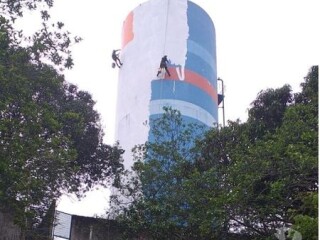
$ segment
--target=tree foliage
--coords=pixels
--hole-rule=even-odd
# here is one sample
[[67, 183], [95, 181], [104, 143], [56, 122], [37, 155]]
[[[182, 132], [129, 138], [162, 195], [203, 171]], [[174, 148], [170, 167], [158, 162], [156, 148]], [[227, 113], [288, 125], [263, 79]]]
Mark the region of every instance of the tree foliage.
[[[274, 239], [278, 228], [289, 227], [300, 232], [305, 239], [317, 239], [318, 205], [318, 66], [313, 66], [302, 84], [302, 92], [293, 94], [290, 86], [286, 85], [278, 89], [269, 89], [260, 92], [250, 108], [248, 121], [244, 123], [230, 121], [227, 127], [220, 129], [212, 129], [206, 133], [204, 138], [195, 139], [191, 135], [194, 131], [194, 127], [185, 125], [178, 114], [166, 113], [164, 118], [154, 126], [156, 132], [164, 134], [167, 142], [155, 137], [155, 141], [138, 148], [138, 160], [134, 168], [137, 178], [122, 187], [122, 191], [137, 197], [131, 204], [124, 206], [119, 213], [119, 220], [127, 227], [129, 235], [146, 236], [156, 239]], [[175, 122], [181, 131], [174, 133], [164, 126], [170, 126]], [[193, 138], [195, 144], [186, 144]], [[139, 192], [138, 196], [133, 194]]]
[[[151, 127], [153, 136], [156, 141], [149, 142], [144, 145], [137, 146], [134, 151], [135, 163], [133, 168], [134, 174], [129, 172], [126, 177], [130, 178], [121, 186], [119, 194], [112, 197], [113, 205], [112, 214], [124, 213], [120, 219], [121, 223], [126, 224], [127, 236], [136, 237], [144, 234], [144, 233], [156, 239], [178, 239], [187, 233], [179, 231], [180, 226], [185, 223], [185, 208], [188, 203], [186, 196], [181, 186], [189, 175], [190, 165], [197, 153], [192, 151], [195, 145], [196, 134], [199, 138], [200, 128], [197, 124], [185, 125], [179, 112], [170, 108], [165, 108], [165, 112], [161, 118], [152, 121], [151, 125], [157, 127]], [[127, 204], [127, 199], [131, 200], [129, 207]]]
[[[64, 28], [64, 23], [59, 21], [55, 23], [51, 22], [50, 19], [49, 9], [53, 6], [53, 0], [6, 0], [4, 1], [0, 1], [0, 27], [2, 30], [0, 33], [2, 37], [9, 37], [10, 41], [9, 42], [10, 46], [15, 47], [24, 46], [32, 62], [40, 66], [45, 63], [54, 66], [57, 70], [62, 71], [66, 68], [72, 68], [73, 64], [73, 60], [70, 48], [74, 43], [80, 42], [83, 38], [76, 36], [72, 36], [71, 33]], [[36, 30], [32, 35], [25, 35], [23, 30], [17, 29], [15, 23], [18, 18], [23, 18], [25, 11], [39, 11], [41, 17], [40, 21], [42, 22], [41, 29]]]
[[[80, 91], [75, 85], [69, 84], [65, 81], [63, 75], [59, 74], [52, 66], [35, 63], [33, 54], [28, 47], [23, 47], [14, 43], [12, 29], [6, 20], [0, 17], [1, 24], [0, 29], [0, 211], [11, 209], [16, 212], [17, 220], [23, 226], [26, 218], [31, 219], [28, 225], [36, 224], [52, 201], [60, 196], [63, 191], [75, 193], [80, 196], [95, 184], [107, 185], [122, 167], [120, 159], [123, 151], [116, 145], [110, 146], [103, 143], [103, 133], [100, 123], [100, 116], [94, 108], [95, 104], [90, 94], [84, 91]], [[5, 1], [9, 3], [16, 3], [19, 1]]]

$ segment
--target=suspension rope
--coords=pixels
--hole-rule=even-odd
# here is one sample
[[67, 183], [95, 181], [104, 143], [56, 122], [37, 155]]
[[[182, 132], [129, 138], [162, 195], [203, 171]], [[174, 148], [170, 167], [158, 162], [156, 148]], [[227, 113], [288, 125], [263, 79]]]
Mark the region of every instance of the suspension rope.
[[167, 34], [168, 22], [169, 12], [168, 14], [169, 10], [169, 1], [171, 0], [167, 0], [167, 5], [166, 14], [166, 18], [165, 33], [164, 43], [163, 50], [163, 57], [165, 54], [166, 46]]

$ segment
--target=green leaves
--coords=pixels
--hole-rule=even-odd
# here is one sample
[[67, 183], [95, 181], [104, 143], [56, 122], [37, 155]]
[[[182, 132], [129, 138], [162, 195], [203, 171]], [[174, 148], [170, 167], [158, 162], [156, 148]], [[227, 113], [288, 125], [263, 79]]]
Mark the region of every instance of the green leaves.
[[203, 134], [205, 138], [200, 138], [194, 126], [185, 124], [177, 111], [167, 108], [163, 118], [154, 121], [153, 130], [154, 138], [143, 146], [137, 146], [135, 154], [137, 162], [134, 167], [134, 175], [127, 174], [126, 182], [119, 190], [131, 204], [121, 205], [119, 201], [118, 218], [125, 227], [127, 236], [147, 236], [153, 239], [272, 239], [276, 230], [286, 226], [291, 226], [302, 234], [303, 239], [317, 239], [318, 161], [318, 129], [317, 90], [317, 67], [312, 67], [303, 84], [302, 92], [292, 95], [290, 86], [286, 85], [280, 89], [261, 91], [250, 109], [248, 122], [244, 123], [229, 121], [228, 126], [222, 129], [213, 129]]
[[[17, 0], [6, 1], [0, 2], [0, 12], [1, 17], [0, 26], [1, 28], [6, 27], [6, 31], [0, 33], [0, 38], [6, 35], [7, 36], [11, 46], [18, 48], [22, 44], [28, 52], [28, 56], [32, 59], [33, 63], [40, 66], [45, 63], [51, 65], [61, 72], [66, 68], [71, 69], [73, 66], [73, 61], [70, 49], [71, 45], [75, 43], [79, 43], [82, 39], [76, 36], [72, 36], [70, 32], [65, 30], [63, 22], [51, 23], [50, 20], [49, 8], [53, 5], [53, 0], [29, 0], [25, 1]], [[23, 31], [18, 29], [15, 29], [13, 24], [16, 19], [22, 17], [25, 11], [40, 11], [40, 14], [42, 23], [42, 27], [29, 36], [25, 35]]]
[[[122, 169], [121, 158], [123, 151], [118, 145], [110, 146], [103, 143], [103, 133], [100, 123], [100, 116], [94, 109], [95, 103], [89, 93], [78, 90], [76, 86], [66, 83], [61, 72], [66, 68], [72, 68], [73, 62], [70, 46], [81, 41], [80, 37], [73, 36], [65, 30], [63, 22], [50, 23], [50, 15], [48, 10], [53, 4], [53, 0], [9, 0], [0, 2], [0, 211], [10, 210], [15, 213], [16, 221], [21, 227], [30, 228], [38, 224], [51, 203], [61, 195], [63, 191], [73, 192], [80, 196], [96, 184], [111, 185], [113, 176], [117, 176]], [[38, 10], [41, 14], [42, 28], [27, 37], [22, 30], [15, 29], [14, 21], [30, 10]]]
[[111, 177], [117, 174], [123, 168], [120, 161], [122, 152], [118, 145], [112, 146], [105, 145], [102, 138], [103, 134], [100, 123], [100, 116], [94, 109], [94, 102], [90, 94], [78, 90], [76, 86], [67, 84], [62, 75], [60, 75], [50, 66], [33, 64], [28, 51], [24, 48], [3, 44], [9, 39], [3, 38], [0, 43], [4, 47], [0, 49], [0, 54], [5, 57], [0, 58], [0, 190], [0, 206], [14, 210], [19, 220], [19, 224], [24, 225], [26, 216], [30, 216], [32, 221], [36, 223], [54, 199], [58, 198], [63, 191], [74, 192], [80, 196], [91, 187], [96, 184], [106, 185], [111, 183]]

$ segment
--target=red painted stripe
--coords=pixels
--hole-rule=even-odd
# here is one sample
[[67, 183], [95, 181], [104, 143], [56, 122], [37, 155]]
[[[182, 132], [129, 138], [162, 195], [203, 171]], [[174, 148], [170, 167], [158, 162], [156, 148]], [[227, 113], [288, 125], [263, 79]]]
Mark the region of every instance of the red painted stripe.
[[133, 29], [133, 12], [130, 12], [126, 19], [125, 20], [123, 24], [122, 35], [122, 50], [132, 39], [133, 41], [134, 36]]
[[[208, 80], [199, 74], [197, 74], [197, 73], [187, 69], [185, 69], [185, 77], [184, 81], [189, 83], [201, 89], [211, 96], [212, 99], [217, 103], [218, 103], [218, 97], [216, 89], [212, 86]], [[164, 81], [165, 80], [169, 80], [180, 81], [176, 71], [176, 68], [172, 67], [168, 67], [168, 69], [170, 73], [171, 76], [170, 77], [166, 74]]]

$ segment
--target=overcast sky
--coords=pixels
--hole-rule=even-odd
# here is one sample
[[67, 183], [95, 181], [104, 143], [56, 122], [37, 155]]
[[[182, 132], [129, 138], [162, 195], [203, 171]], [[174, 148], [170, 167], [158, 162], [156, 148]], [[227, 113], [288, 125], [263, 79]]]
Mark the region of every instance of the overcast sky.
[[[281, 87], [285, 84], [290, 84], [295, 92], [300, 91], [299, 85], [312, 65], [318, 65], [320, 57], [320, 0], [314, 0], [220, 0], [194, 0], [193, 2], [202, 7], [211, 17], [214, 23], [216, 32], [217, 62], [217, 76], [224, 80], [225, 90], [225, 112], [226, 120], [237, 120], [246, 121], [248, 109], [260, 90]], [[81, 36], [84, 40], [73, 48], [74, 68], [66, 73], [66, 80], [75, 84], [82, 90], [88, 91], [97, 102], [96, 107], [101, 116], [105, 134], [105, 141], [109, 144], [114, 144], [114, 135], [117, 89], [117, 79], [118, 69], [111, 68], [111, 50], [121, 48], [121, 32], [123, 22], [129, 12], [145, 1], [141, 0], [85, 0], [55, 0], [51, 14], [52, 18], [57, 19], [65, 23], [67, 29], [76, 35]], [[108, 203], [108, 190], [100, 190], [88, 194], [88, 197], [79, 203], [75, 198], [68, 200], [64, 199], [59, 205], [59, 209], [67, 213], [90, 216], [102, 213]], [[220, 114], [220, 124], [222, 119]]]

